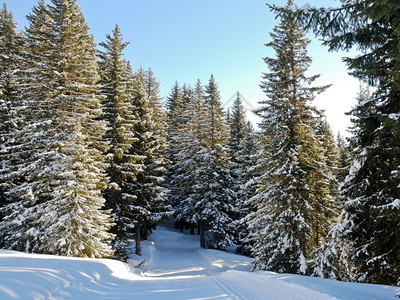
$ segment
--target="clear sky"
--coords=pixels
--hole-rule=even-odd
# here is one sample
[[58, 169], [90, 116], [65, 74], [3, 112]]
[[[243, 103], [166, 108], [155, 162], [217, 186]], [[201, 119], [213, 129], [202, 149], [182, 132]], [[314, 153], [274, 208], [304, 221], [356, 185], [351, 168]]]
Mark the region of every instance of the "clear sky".
[[[278, 22], [264, 3], [285, 5], [286, 0], [102, 0], [77, 0], [97, 43], [105, 40], [105, 34], [110, 33], [117, 23], [120, 27], [125, 40], [131, 42], [124, 52], [135, 69], [142, 67], [146, 69], [151, 68], [161, 84], [161, 96], [167, 96], [174, 82], [194, 84], [198, 78], [206, 85], [212, 73], [215, 77], [220, 89], [223, 104], [228, 107], [228, 101], [238, 90], [253, 107], [258, 107], [257, 102], [266, 98], [259, 87], [262, 73], [269, 71], [261, 58], [274, 56], [274, 52], [263, 45], [270, 40], [269, 33]], [[343, 135], [349, 124], [349, 118], [343, 115], [355, 105], [355, 99], [358, 89], [358, 81], [347, 75], [346, 65], [340, 59], [349, 53], [329, 53], [311, 33], [313, 41], [309, 48], [309, 55], [314, 59], [309, 75], [322, 74], [316, 85], [333, 84], [326, 92], [318, 97], [315, 103], [320, 109], [324, 109], [328, 120], [335, 135], [339, 130]], [[26, 17], [38, 0], [3, 0], [14, 14], [15, 19], [21, 29], [28, 25]], [[339, 5], [339, 1], [331, 0], [298, 0], [294, 2], [300, 7], [306, 3], [317, 6], [334, 7]], [[249, 109], [250, 105], [244, 104]]]

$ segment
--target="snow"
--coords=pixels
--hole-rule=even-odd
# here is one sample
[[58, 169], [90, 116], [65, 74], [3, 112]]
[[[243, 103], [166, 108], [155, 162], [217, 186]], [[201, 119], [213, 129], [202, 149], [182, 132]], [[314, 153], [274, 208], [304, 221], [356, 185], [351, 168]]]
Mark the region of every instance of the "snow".
[[160, 227], [151, 235], [149, 241], [142, 241], [143, 253], [141, 257], [131, 255], [132, 260], [141, 261], [147, 258], [148, 264], [144, 270], [138, 269], [127, 263], [108, 259], [71, 258], [47, 255], [30, 254], [0, 249], [0, 299], [284, 299], [394, 299], [400, 288], [380, 285], [359, 284], [290, 274], [279, 274], [265, 271], [249, 272], [251, 265], [251, 259], [240, 255], [214, 250], [207, 250], [199, 247], [199, 237], [177, 232], [167, 227]]
[[400, 113], [393, 113], [389, 115], [389, 118], [394, 120], [398, 120], [400, 117]]
[[297, 13], [298, 8], [296, 4], [291, 4], [288, 8], [289, 10], [295, 13], [296, 11]]
[[300, 9], [300, 10], [305, 11], [303, 12], [307, 14], [311, 9], [311, 6], [307, 3], [303, 5]]

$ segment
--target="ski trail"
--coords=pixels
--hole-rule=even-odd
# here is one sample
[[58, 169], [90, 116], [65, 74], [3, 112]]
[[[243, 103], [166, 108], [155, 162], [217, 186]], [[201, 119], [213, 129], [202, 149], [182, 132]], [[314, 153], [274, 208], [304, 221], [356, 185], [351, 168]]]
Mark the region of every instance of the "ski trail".
[[220, 287], [228, 296], [232, 297], [232, 299], [243, 300], [256, 300], [258, 299], [244, 289], [241, 288], [236, 284], [228, 280], [224, 279], [223, 280], [223, 275], [217, 275], [219, 276], [210, 277], [216, 285]]

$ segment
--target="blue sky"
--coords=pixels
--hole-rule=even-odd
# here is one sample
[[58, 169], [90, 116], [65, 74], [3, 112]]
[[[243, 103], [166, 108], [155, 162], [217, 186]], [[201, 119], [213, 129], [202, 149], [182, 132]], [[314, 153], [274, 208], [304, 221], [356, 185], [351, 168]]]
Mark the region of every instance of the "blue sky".
[[[257, 107], [257, 102], [265, 98], [259, 87], [262, 72], [269, 71], [261, 58], [275, 54], [263, 44], [269, 41], [269, 33], [278, 22], [265, 4], [266, 0], [90, 0], [77, 0], [97, 43], [104, 40], [106, 34], [111, 32], [116, 23], [120, 26], [125, 40], [131, 42], [125, 52], [126, 58], [130, 60], [134, 68], [142, 67], [146, 69], [150, 67], [161, 84], [161, 96], [168, 95], [174, 82], [194, 84], [198, 78], [206, 85], [211, 74], [215, 76], [221, 92], [222, 101], [225, 106], [229, 105], [228, 101], [238, 90], [253, 107]], [[355, 104], [355, 98], [358, 88], [358, 82], [349, 76], [341, 57], [348, 53], [329, 53], [314, 36], [310, 35], [314, 39], [309, 48], [309, 55], [313, 57], [313, 64], [310, 70], [310, 75], [321, 74], [321, 79], [315, 84], [334, 84], [315, 101], [316, 106], [326, 111], [327, 118], [334, 132], [340, 131], [344, 134], [350, 119], [343, 114]], [[14, 14], [15, 19], [20, 29], [28, 25], [25, 17], [38, 0], [3, 0]], [[300, 7], [306, 3], [317, 6], [339, 6], [339, 1], [331, 0], [299, 0], [294, 2]], [[271, 4], [284, 5], [287, 1], [281, 0], [266, 1]]]

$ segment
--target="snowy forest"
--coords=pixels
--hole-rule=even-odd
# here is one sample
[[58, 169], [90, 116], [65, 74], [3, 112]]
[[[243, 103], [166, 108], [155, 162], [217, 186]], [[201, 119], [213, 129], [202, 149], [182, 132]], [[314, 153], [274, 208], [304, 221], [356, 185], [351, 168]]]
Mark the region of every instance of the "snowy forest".
[[[28, 16], [29, 25], [23, 31], [17, 30], [12, 13], [4, 3], [0, 15], [0, 248], [20, 251], [82, 257], [105, 257], [126, 260], [128, 241], [136, 240], [136, 254], [141, 255], [141, 243], [160, 222], [173, 218], [176, 228], [200, 235], [200, 244], [203, 248], [234, 251], [253, 258], [253, 269], [316, 276], [347, 281], [400, 285], [400, 53], [400, 5], [394, 1], [374, 0], [342, 0], [339, 9], [316, 9], [305, 5], [299, 9], [291, 0], [284, 7], [270, 6], [280, 22], [270, 31], [271, 41], [265, 45], [274, 50], [276, 56], [264, 58], [265, 68], [260, 86], [266, 97], [254, 112], [261, 121], [255, 125], [247, 120], [239, 92], [230, 110], [224, 112], [216, 78], [212, 75], [207, 83], [175, 83], [165, 100], [160, 94], [159, 83], [151, 70], [134, 70], [123, 55], [128, 43], [117, 25], [97, 46], [76, 0], [40, 0]], [[319, 75], [308, 75], [312, 59], [307, 52], [307, 32], [312, 32], [321, 38], [329, 51], [357, 48], [361, 54], [345, 61], [351, 74], [361, 81], [356, 106], [348, 113], [353, 120], [349, 138], [334, 136], [322, 112], [313, 105], [314, 98], [329, 87], [313, 85]]]

